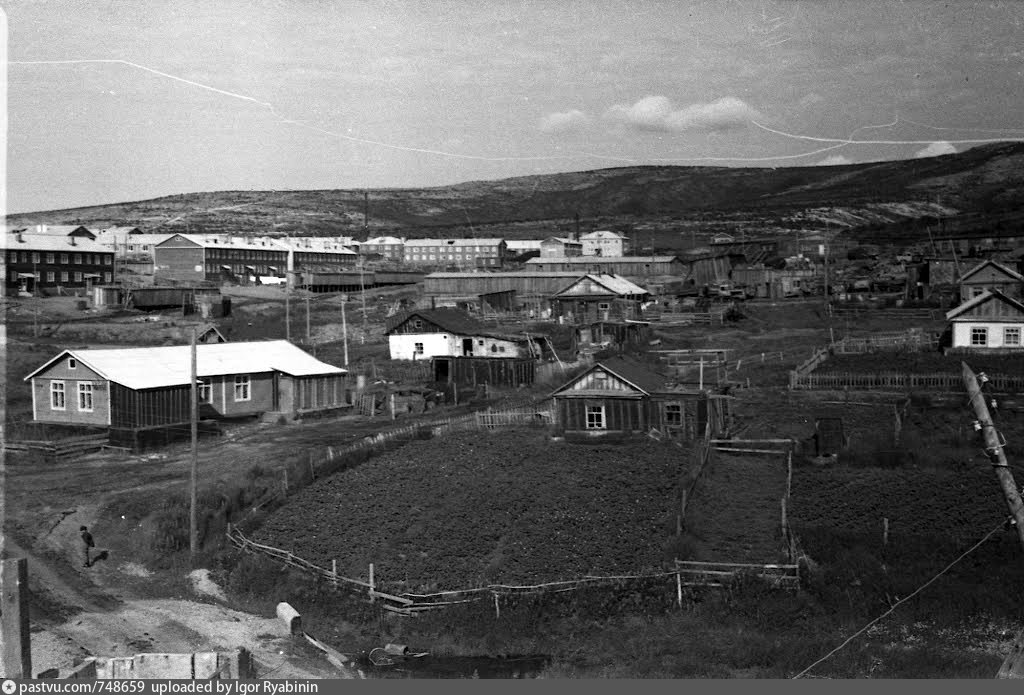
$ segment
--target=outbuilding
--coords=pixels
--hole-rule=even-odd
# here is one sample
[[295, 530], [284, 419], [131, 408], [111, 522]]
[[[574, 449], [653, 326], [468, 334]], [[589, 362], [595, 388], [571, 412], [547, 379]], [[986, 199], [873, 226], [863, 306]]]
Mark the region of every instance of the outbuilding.
[[647, 290], [621, 277], [613, 275], [586, 275], [576, 280], [550, 298], [552, 316], [563, 318], [575, 323], [629, 319], [639, 319], [642, 312], [642, 305], [650, 296]]
[[388, 337], [391, 360], [418, 360], [436, 357], [491, 357], [506, 358], [530, 356], [529, 339], [525, 336], [517, 336], [501, 333], [488, 328], [463, 311], [449, 307], [425, 310], [415, 310], [390, 321], [386, 333]]

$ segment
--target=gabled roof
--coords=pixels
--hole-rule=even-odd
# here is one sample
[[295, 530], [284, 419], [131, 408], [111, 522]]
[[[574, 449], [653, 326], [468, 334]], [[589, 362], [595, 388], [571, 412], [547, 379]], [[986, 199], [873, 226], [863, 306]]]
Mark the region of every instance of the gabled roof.
[[[25, 377], [26, 381], [46, 370], [54, 363], [66, 357], [74, 358], [107, 380], [135, 390], [186, 385], [190, 383], [191, 358], [189, 345], [156, 347], [65, 350]], [[322, 362], [285, 340], [227, 343], [197, 344], [197, 377], [208, 377], [225, 375], [279, 372], [293, 376], [309, 376], [331, 374], [344, 374], [348, 371]]]
[[574, 287], [581, 282], [588, 279], [608, 290], [611, 293], [622, 296], [627, 295], [645, 295], [650, 293], [647, 290], [618, 275], [610, 274], [589, 274], [579, 278], [565, 288], [553, 296], [557, 297], [567, 293]]
[[1024, 304], [1012, 298], [1007, 296], [998, 290], [986, 290], [985, 292], [967, 301], [952, 309], [946, 313], [946, 319], [951, 320], [973, 309], [990, 300], [995, 299], [1008, 304], [1024, 314]]
[[289, 251], [288, 247], [280, 243], [277, 239], [265, 236], [255, 237], [235, 237], [224, 235], [201, 235], [178, 232], [171, 235], [158, 245], [161, 246], [175, 237], [180, 237], [197, 245], [204, 248], [221, 248], [251, 250], [266, 250], [282, 252]]
[[993, 267], [1010, 278], [1019, 282], [1024, 282], [1024, 276], [1010, 268], [993, 260], [989, 259], [984, 261], [967, 272], [960, 278], [960, 282], [963, 282], [973, 275], [977, 273], [987, 266]]
[[616, 232], [608, 230], [596, 230], [598, 231], [589, 232], [581, 235], [581, 240], [585, 239], [589, 240], [604, 239], [626, 239], [625, 235], [620, 234]]
[[581, 245], [581, 242], [570, 238], [562, 237], [551, 236], [543, 240], [541, 243], [556, 243], [564, 245], [567, 244]]
[[452, 334], [466, 336], [487, 336], [516, 341], [525, 341], [524, 337], [500, 333], [492, 330], [462, 310], [447, 307], [433, 309], [413, 310], [390, 321], [390, 327], [385, 333], [390, 334], [397, 328], [413, 318], [419, 318], [435, 325]]
[[380, 236], [376, 237], [370, 238], [361, 244], [370, 245], [402, 245], [405, 243], [405, 239], [392, 236]]
[[596, 363], [587, 370], [570, 381], [562, 385], [555, 393], [563, 392], [571, 385], [598, 369], [606, 371], [632, 386], [646, 395], [651, 395], [669, 390], [667, 385], [670, 377], [654, 371], [645, 365], [632, 359], [623, 357], [615, 357]]

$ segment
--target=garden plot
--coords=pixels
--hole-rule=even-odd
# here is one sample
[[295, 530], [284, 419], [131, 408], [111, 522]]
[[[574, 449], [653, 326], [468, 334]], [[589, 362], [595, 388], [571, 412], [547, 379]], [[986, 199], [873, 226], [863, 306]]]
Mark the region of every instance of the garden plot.
[[661, 569], [674, 523], [681, 468], [690, 465], [689, 451], [673, 444], [645, 441], [623, 445], [554, 443], [535, 430], [464, 433], [415, 442], [312, 485], [271, 516], [253, 539], [285, 550], [327, 569], [336, 561], [339, 574], [365, 578], [372, 561], [378, 584], [397, 589], [463, 589], [491, 582], [518, 583], [580, 578], [587, 574], [622, 574]]
[[695, 489], [686, 511], [685, 530], [692, 544], [689, 560], [762, 564], [770, 564], [785, 560], [785, 546], [781, 526], [781, 500], [786, 496], [787, 460], [785, 455], [736, 455], [713, 451], [712, 457]]

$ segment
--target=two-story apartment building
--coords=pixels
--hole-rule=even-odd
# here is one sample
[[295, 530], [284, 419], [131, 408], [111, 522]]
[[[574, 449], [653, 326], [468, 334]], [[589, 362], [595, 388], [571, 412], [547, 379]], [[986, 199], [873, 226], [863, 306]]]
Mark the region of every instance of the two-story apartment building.
[[8, 295], [27, 294], [52, 295], [62, 293], [86, 293], [92, 285], [112, 282], [113, 268], [113, 251], [86, 236], [31, 234], [17, 231], [5, 234], [5, 291]]
[[580, 235], [582, 256], [597, 256], [612, 257], [625, 256], [629, 249], [627, 237], [616, 232], [605, 230], [600, 230]]
[[405, 239], [391, 236], [378, 236], [370, 238], [359, 244], [358, 254], [365, 256], [380, 256], [383, 260], [401, 263], [404, 259], [404, 253]]
[[405, 242], [404, 253], [404, 262], [411, 265], [432, 266], [454, 266], [468, 269], [485, 267], [490, 268], [497, 268], [502, 266], [507, 253], [507, 246], [504, 240], [499, 238], [487, 238], [481, 239], [463, 238], [461, 239], [410, 239]]
[[231, 237], [185, 234], [179, 233], [154, 246], [154, 274], [156, 278], [181, 282], [220, 281], [247, 282], [263, 276], [284, 277], [288, 267], [290, 249], [276, 240], [266, 237]]
[[355, 267], [358, 257], [358, 253], [332, 239], [319, 237], [287, 237], [274, 240], [280, 245], [286, 249], [288, 253], [286, 267], [288, 271], [303, 272], [328, 272]]

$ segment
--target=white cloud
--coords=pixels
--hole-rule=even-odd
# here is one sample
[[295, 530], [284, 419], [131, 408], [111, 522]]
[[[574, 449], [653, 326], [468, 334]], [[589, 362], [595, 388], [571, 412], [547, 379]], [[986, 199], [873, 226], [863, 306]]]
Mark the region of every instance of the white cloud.
[[957, 153], [957, 149], [951, 143], [943, 141], [937, 141], [930, 144], [924, 148], [918, 151], [914, 155], [915, 158], [921, 158], [932, 157]]
[[844, 155], [831, 155], [814, 164], [817, 166], [831, 166], [852, 164], [854, 162]]
[[714, 131], [740, 128], [745, 126], [749, 120], [760, 117], [758, 112], [740, 99], [733, 97], [724, 97], [710, 103], [696, 104], [676, 109], [668, 98], [663, 96], [648, 96], [629, 106], [620, 104], [612, 106], [604, 115], [610, 120], [620, 122], [640, 130], [669, 131], [680, 131], [695, 130]]
[[569, 111], [553, 113], [546, 116], [540, 121], [539, 128], [542, 132], [549, 133], [558, 133], [565, 132], [577, 129], [587, 124], [590, 118], [583, 112], [579, 110], [574, 109]]

